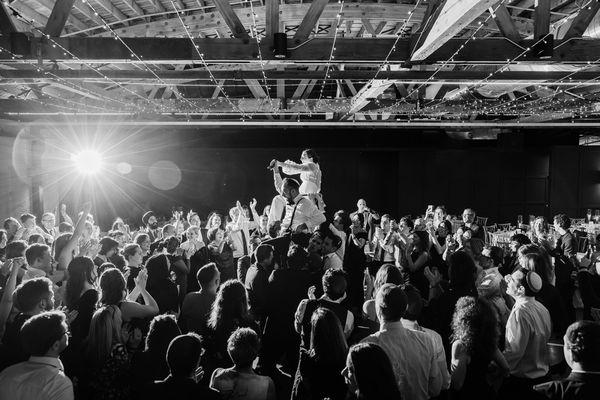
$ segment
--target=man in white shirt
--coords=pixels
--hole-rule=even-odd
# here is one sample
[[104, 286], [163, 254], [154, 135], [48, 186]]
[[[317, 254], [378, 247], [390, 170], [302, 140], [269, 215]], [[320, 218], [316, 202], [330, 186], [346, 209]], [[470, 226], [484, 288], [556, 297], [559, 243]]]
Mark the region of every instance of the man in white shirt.
[[323, 266], [324, 270], [333, 269], [343, 269], [343, 263], [337, 252], [341, 244], [341, 238], [332, 232], [330, 231], [325, 234], [322, 248], [323, 258]]
[[510, 376], [505, 382], [503, 389], [505, 396], [522, 395], [526, 393], [532, 393], [532, 386], [544, 381], [549, 369], [547, 343], [551, 333], [551, 320], [548, 310], [533, 297], [542, 288], [542, 281], [538, 273], [521, 268], [511, 274], [505, 276], [507, 284], [507, 293], [516, 300], [508, 319], [506, 328], [504, 356], [510, 368]]
[[420, 326], [417, 321], [421, 314], [424, 303], [419, 291], [413, 285], [407, 284], [403, 287], [407, 300], [407, 308], [405, 314], [401, 320], [403, 327], [411, 331], [426, 335], [432, 342], [435, 351], [435, 355], [442, 378], [442, 389], [445, 390], [450, 387], [450, 375], [448, 371], [445, 352], [441, 335], [433, 330]]
[[407, 304], [406, 295], [400, 286], [385, 283], [378, 291], [376, 297], [376, 311], [380, 326], [380, 330], [376, 333], [365, 338], [362, 342], [374, 343], [380, 346], [387, 354], [391, 362], [401, 394], [403, 399], [420, 400], [425, 400], [439, 395], [445, 379], [440, 372], [435, 350], [430, 338], [423, 334], [406, 329], [403, 325], [401, 319], [405, 312]]
[[257, 203], [254, 198], [250, 205], [250, 209], [252, 213], [253, 221], [246, 217], [245, 213], [239, 201], [237, 202], [236, 206], [230, 209], [229, 214], [232, 222], [227, 225], [233, 245], [233, 256], [236, 264], [238, 259], [243, 256], [251, 254], [251, 241], [250, 230], [257, 229], [259, 217], [255, 207]]
[[[307, 231], [312, 232], [318, 226], [326, 220], [325, 216], [311, 200], [301, 195], [299, 191], [299, 185], [297, 181], [291, 178], [287, 178], [283, 180], [281, 188], [281, 195], [286, 201], [285, 205], [281, 202], [272, 202], [271, 206], [270, 215], [272, 215], [274, 220], [281, 220], [281, 232], [296, 232]], [[271, 216], [268, 223], [272, 222]]]
[[72, 381], [64, 374], [64, 368], [59, 358], [62, 351], [67, 347], [69, 332], [64, 313], [55, 311], [40, 313], [29, 319], [23, 326], [20, 333], [26, 351], [31, 355], [28, 361], [22, 362], [7, 368], [0, 375], [0, 399], [23, 400], [35, 399], [40, 400], [72, 400], [74, 397]]

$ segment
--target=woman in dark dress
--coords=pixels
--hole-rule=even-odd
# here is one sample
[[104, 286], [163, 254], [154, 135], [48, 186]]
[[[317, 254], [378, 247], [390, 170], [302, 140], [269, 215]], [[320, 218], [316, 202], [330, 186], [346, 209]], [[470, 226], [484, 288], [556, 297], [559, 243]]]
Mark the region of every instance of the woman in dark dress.
[[321, 399], [328, 398], [334, 400], [344, 400], [346, 393], [346, 386], [341, 372], [344, 368], [348, 348], [340, 321], [332, 311], [324, 308], [317, 308], [311, 318], [311, 329], [310, 350], [301, 349], [299, 362], [292, 393], [292, 400], [313, 399]]
[[452, 322], [452, 331], [451, 388], [454, 399], [473, 399], [477, 398], [488, 399], [496, 399], [496, 394], [489, 383], [487, 378], [489, 365], [492, 360], [504, 371], [508, 373], [508, 365], [498, 347], [498, 336], [499, 338], [497, 315], [493, 306], [485, 298], [463, 297], [458, 300]]
[[424, 269], [429, 265], [430, 257], [428, 250], [429, 244], [428, 234], [423, 231], [414, 231], [409, 237], [410, 242], [406, 249], [405, 265], [403, 264], [404, 270], [408, 275], [409, 282], [420, 291], [422, 298], [428, 298], [429, 292], [429, 285], [427, 279], [424, 274]]
[[231, 279], [235, 279], [237, 275], [234, 266], [233, 252], [230, 246], [225, 239], [225, 231], [218, 227], [209, 230], [207, 236], [209, 241], [208, 248], [210, 261], [215, 263], [221, 275], [221, 281], [225, 281]]
[[170, 278], [169, 266], [170, 266], [169, 258], [164, 254], [160, 254], [150, 257], [146, 263], [146, 269], [148, 273], [147, 288], [148, 293], [156, 300], [159, 308], [159, 313], [178, 313], [179, 309], [178, 293], [177, 286]]
[[77, 315], [70, 325], [71, 338], [69, 341], [69, 345], [61, 355], [65, 367], [65, 371], [68, 376], [73, 376], [81, 367], [83, 361], [81, 357], [84, 339], [88, 336], [90, 325], [99, 297], [98, 291], [96, 290], [97, 272], [97, 268], [92, 259], [85, 257], [76, 257], [68, 264], [68, 279], [66, 283], [65, 301], [68, 312], [76, 311]]
[[132, 291], [135, 287], [135, 281], [140, 271], [143, 267], [144, 261], [143, 251], [139, 244], [129, 244], [125, 246], [123, 250], [123, 256], [125, 259], [127, 265], [126, 269], [129, 273], [127, 275], [127, 287], [128, 291]]

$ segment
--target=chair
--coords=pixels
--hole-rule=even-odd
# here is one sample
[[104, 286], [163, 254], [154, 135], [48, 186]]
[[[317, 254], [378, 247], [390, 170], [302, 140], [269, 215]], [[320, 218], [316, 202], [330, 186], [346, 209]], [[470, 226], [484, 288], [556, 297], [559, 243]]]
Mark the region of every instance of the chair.
[[571, 225], [573, 226], [577, 226], [585, 224], [585, 218], [574, 218], [572, 219], [571, 220]]
[[451, 220], [452, 228], [453, 233], [457, 232], [458, 229], [463, 225], [463, 221], [461, 220]]
[[497, 224], [498, 228], [498, 230], [505, 231], [506, 231], [510, 230], [511, 224], [509, 223], [505, 223], [503, 224]]
[[485, 226], [487, 222], [488, 218], [486, 217], [478, 217], [480, 216], [476, 217], [476, 224], [479, 226]]
[[588, 238], [586, 237], [577, 237], [577, 242], [578, 248], [577, 252], [581, 253], [585, 253], [587, 250]]
[[492, 224], [494, 225], [487, 226], [483, 226], [485, 242], [485, 244], [490, 245], [491, 243], [491, 238], [490, 234], [494, 232], [497, 228], [496, 224]]

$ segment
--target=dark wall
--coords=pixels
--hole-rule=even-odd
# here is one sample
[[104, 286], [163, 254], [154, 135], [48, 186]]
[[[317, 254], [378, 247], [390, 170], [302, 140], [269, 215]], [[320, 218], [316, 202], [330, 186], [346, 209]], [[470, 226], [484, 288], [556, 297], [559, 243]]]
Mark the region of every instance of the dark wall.
[[[220, 130], [197, 132], [153, 132], [133, 137], [119, 145], [121, 151], [112, 154], [108, 164], [128, 161], [134, 170], [125, 177], [115, 172], [108, 175], [94, 188], [95, 208], [104, 229], [116, 214], [131, 218], [136, 225], [143, 211], [150, 209], [168, 214], [173, 206], [192, 208], [204, 216], [213, 209], [227, 210], [238, 199], [246, 204], [254, 197], [258, 200], [260, 212], [275, 194], [271, 172], [266, 168], [272, 158], [299, 160], [301, 150], [306, 147], [314, 147], [321, 157], [323, 176], [322, 190], [329, 215], [339, 209], [354, 210], [357, 198], [364, 197], [372, 208], [396, 216], [422, 214], [428, 204], [444, 204], [451, 214], [459, 214], [466, 205], [475, 208], [481, 216], [490, 217], [489, 223], [515, 223], [517, 214], [551, 215], [560, 210], [579, 217], [589, 208], [600, 207], [600, 149], [559, 146], [573, 143], [573, 136], [553, 136], [536, 134], [501, 136], [499, 141], [453, 141], [441, 132], [345, 131], [229, 131]], [[153, 187], [148, 177], [148, 167], [159, 159], [173, 161], [181, 170], [181, 183], [172, 190], [160, 190]], [[76, 189], [62, 195], [74, 206]]]

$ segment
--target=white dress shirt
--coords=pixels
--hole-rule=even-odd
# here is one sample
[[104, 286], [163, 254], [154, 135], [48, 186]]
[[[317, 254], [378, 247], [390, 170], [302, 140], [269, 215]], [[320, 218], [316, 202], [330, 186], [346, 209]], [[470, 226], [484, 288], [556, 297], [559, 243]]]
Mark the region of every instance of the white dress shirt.
[[324, 271], [331, 269], [337, 270], [342, 269], [343, 265], [343, 263], [337, 253], [331, 253], [324, 256], [323, 259]]
[[32, 357], [28, 360], [9, 367], [0, 373], [0, 399], [21, 400], [72, 400], [74, 397], [72, 381], [64, 374], [64, 368], [61, 362], [58, 358], [50, 357]]
[[[230, 237], [233, 244], [233, 258], [239, 258], [245, 255], [250, 255], [250, 236], [249, 229], [255, 229], [259, 226], [255, 221], [251, 221], [243, 216], [242, 221], [238, 224], [234, 222], [228, 224], [228, 228], [230, 232], [229, 238]], [[245, 243], [246, 247], [244, 249], [244, 240], [242, 237], [243, 234], [245, 238]]]
[[431, 329], [420, 326], [418, 322], [405, 319], [401, 319], [403, 327], [414, 332], [425, 334], [432, 342], [435, 351], [435, 355], [442, 378], [442, 390], [449, 389], [451, 376], [448, 371], [444, 347], [441, 335]]
[[268, 220], [269, 227], [273, 222], [277, 221], [281, 221], [282, 215], [283, 215], [283, 211], [288, 201], [281, 195], [276, 195], [272, 200], [269, 213]]
[[547, 343], [551, 333], [551, 320], [548, 310], [539, 302], [532, 297], [518, 297], [508, 318], [506, 329], [506, 335], [504, 356], [510, 368], [510, 374], [517, 377], [533, 379], [543, 377], [548, 373], [549, 365]]
[[[294, 204], [285, 204], [285, 216], [282, 222], [282, 230], [287, 230], [289, 226], [293, 232], [296, 230], [298, 226], [305, 224], [311, 232], [318, 226], [326, 220], [325, 216], [312, 201], [299, 194], [293, 201]], [[275, 210], [279, 220], [283, 211], [283, 209], [278, 205], [279, 210]], [[270, 211], [273, 212], [273, 206]]]
[[399, 389], [403, 399], [420, 400], [426, 400], [439, 394], [443, 384], [443, 379], [439, 369], [434, 347], [430, 338], [423, 334], [404, 328], [401, 321], [381, 323], [380, 331], [362, 340], [363, 343], [374, 343], [380, 346], [387, 354], [391, 362], [398, 384]]

